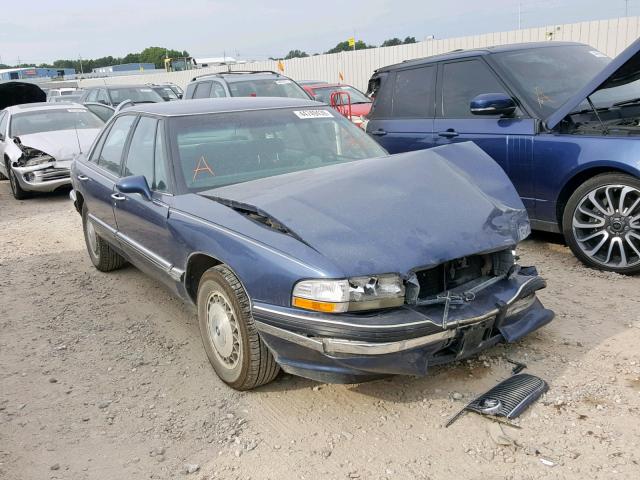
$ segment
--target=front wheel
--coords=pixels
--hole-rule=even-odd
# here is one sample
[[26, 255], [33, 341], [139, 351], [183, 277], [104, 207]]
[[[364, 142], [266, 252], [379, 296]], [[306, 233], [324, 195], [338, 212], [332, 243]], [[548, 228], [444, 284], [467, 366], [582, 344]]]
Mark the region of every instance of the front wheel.
[[269, 350], [260, 338], [253, 322], [249, 300], [240, 282], [233, 272], [225, 266], [220, 265], [207, 270], [203, 275], [199, 283], [197, 300], [199, 325], [204, 347], [211, 364], [219, 377], [232, 388], [239, 390], [248, 390], [269, 383], [279, 374], [279, 367]]
[[640, 272], [640, 179], [624, 174], [610, 173], [596, 176], [588, 180], [575, 191], [566, 205], [563, 217], [563, 232], [567, 242], [574, 254], [586, 265], [602, 270], [626, 274], [635, 274]]
[[21, 186], [17, 178], [16, 174], [11, 167], [7, 161], [7, 171], [10, 183], [10, 187], [13, 195], [15, 199], [20, 200], [25, 199], [30, 197], [29, 192], [24, 190]]

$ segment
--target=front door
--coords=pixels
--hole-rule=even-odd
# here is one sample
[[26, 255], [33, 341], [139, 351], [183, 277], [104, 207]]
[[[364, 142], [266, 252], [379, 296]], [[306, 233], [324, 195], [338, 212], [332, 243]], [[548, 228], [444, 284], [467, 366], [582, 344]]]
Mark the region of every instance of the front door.
[[436, 72], [436, 65], [428, 65], [391, 72], [380, 79], [382, 83], [369, 117], [367, 131], [382, 146], [391, 154], [434, 147], [433, 126]]
[[533, 166], [533, 141], [536, 125], [536, 121], [524, 115], [518, 107], [512, 117], [506, 118], [498, 116], [481, 116], [473, 115], [470, 110], [470, 101], [478, 95], [489, 93], [505, 93], [512, 96], [490, 68], [483, 60], [475, 58], [441, 64], [438, 98], [434, 126], [435, 142], [437, 146], [458, 142], [473, 141], [496, 161], [508, 175], [522, 199], [530, 215], [534, 216], [535, 201]]
[[122, 246], [141, 269], [169, 285], [176, 282], [178, 273], [173, 267], [171, 260], [172, 237], [167, 225], [167, 221], [172, 197], [169, 192], [164, 151], [163, 123], [154, 117], [141, 116], [132, 135], [125, 158], [123, 168], [123, 177], [134, 176], [144, 176], [152, 192], [151, 200], [137, 193], [124, 193], [116, 191], [118, 198], [115, 204], [115, 216], [118, 227], [118, 237]]

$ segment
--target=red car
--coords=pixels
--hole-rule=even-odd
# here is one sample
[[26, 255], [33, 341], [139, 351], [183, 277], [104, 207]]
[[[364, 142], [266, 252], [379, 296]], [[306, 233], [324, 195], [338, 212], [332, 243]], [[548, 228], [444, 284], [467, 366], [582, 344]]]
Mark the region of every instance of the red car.
[[301, 85], [310, 96], [316, 100], [330, 105], [346, 116], [357, 125], [362, 127], [371, 108], [372, 100], [359, 90], [349, 85], [333, 84], [319, 84]]

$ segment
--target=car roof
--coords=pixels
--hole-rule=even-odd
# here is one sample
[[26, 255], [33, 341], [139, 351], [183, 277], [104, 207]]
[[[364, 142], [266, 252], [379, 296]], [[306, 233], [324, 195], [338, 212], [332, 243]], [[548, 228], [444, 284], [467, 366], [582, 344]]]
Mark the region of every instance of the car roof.
[[437, 55], [411, 60], [407, 60], [402, 62], [377, 69], [376, 72], [381, 72], [411, 66], [469, 57], [474, 57], [494, 54], [504, 52], [525, 50], [530, 49], [549, 48], [563, 46], [585, 46], [585, 44], [574, 42], [569, 42], [549, 41], [547, 42], [533, 42], [509, 44], [473, 49], [460, 49]]
[[38, 102], [23, 104], [16, 105], [8, 107], [4, 110], [8, 112], [8, 113], [13, 114], [30, 111], [59, 110], [71, 106], [81, 108], [86, 108], [82, 104], [76, 103], [70, 101], [68, 102], [61, 102], [57, 103], [49, 102]]
[[258, 80], [272, 78], [281, 78], [291, 80], [290, 78], [276, 72], [266, 71], [257, 71], [253, 72], [249, 71], [245, 72], [241, 71], [233, 71], [229, 72], [218, 72], [194, 77], [190, 82], [195, 82], [202, 81], [213, 78], [223, 78], [227, 83], [231, 83], [239, 81], [245, 81], [249, 78]]
[[281, 97], [228, 97], [222, 98], [199, 99], [169, 102], [139, 104], [128, 108], [122, 112], [146, 113], [161, 116], [183, 116], [212, 113], [233, 112], [289, 108], [306, 108], [322, 106], [327, 106], [322, 103], [310, 100]]
[[113, 89], [130, 88], [150, 88], [150, 85], [144, 84], [112, 84], [108, 85], [96, 85], [87, 87], [86, 90], [101, 88], [105, 88], [109, 90]]

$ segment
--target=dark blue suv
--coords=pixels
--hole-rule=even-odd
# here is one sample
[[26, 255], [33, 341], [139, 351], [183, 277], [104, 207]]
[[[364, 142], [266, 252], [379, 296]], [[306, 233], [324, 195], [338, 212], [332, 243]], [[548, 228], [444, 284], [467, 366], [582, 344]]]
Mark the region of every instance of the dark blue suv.
[[604, 270], [628, 274], [640, 272], [640, 106], [640, 39], [613, 60], [593, 48], [583, 44], [554, 42], [521, 44], [454, 52], [385, 67], [376, 71], [369, 82], [369, 91], [375, 98], [366, 131], [391, 153], [428, 148], [456, 142], [473, 141], [499, 163], [513, 182], [527, 209], [534, 229], [562, 233], [575, 255], [587, 265]]

